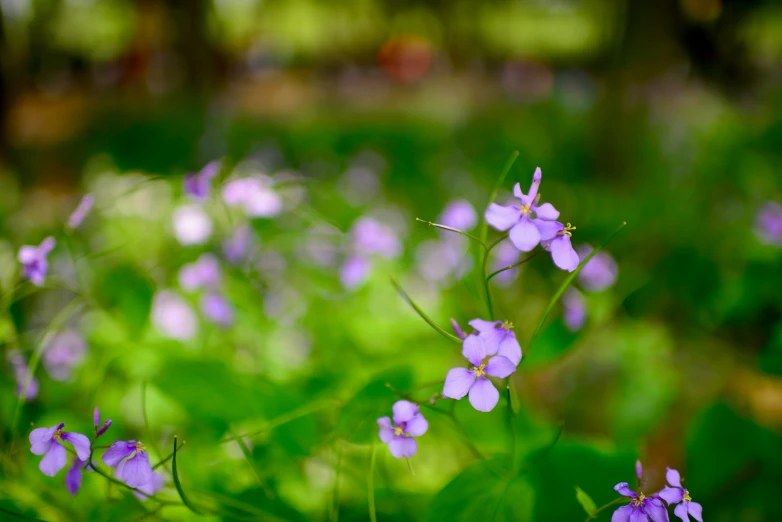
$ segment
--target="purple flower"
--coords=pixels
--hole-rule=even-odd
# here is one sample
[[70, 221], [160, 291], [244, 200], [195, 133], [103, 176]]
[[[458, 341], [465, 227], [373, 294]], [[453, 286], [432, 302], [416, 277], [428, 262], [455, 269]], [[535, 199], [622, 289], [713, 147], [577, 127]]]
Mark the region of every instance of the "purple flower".
[[509, 237], [512, 242], [519, 250], [524, 252], [532, 250], [543, 240], [550, 240], [556, 236], [557, 230], [554, 224], [560, 213], [549, 203], [539, 205], [539, 199], [538, 189], [542, 177], [541, 168], [537, 167], [533, 176], [533, 180], [527, 195], [522, 193], [519, 182], [514, 187], [514, 196], [520, 200], [521, 205], [500, 206], [494, 203], [490, 204], [485, 214], [486, 221], [493, 227], [501, 231], [510, 230]]
[[566, 226], [558, 222], [553, 222], [557, 231], [553, 239], [542, 240], [541, 244], [545, 250], [550, 251], [555, 265], [561, 269], [571, 272], [575, 270], [578, 266], [580, 261], [578, 255], [571, 245], [571, 231], [576, 229], [569, 222]]
[[643, 468], [640, 460], [637, 460], [635, 466], [636, 478], [640, 481], [642, 477], [643, 473]]
[[395, 458], [411, 457], [417, 452], [417, 442], [411, 437], [424, 435], [428, 428], [428, 423], [420, 412], [417, 404], [404, 400], [396, 402], [393, 406], [393, 423], [388, 416], [377, 419], [380, 440], [389, 445], [390, 451]]
[[118, 479], [123, 481], [129, 486], [133, 488], [139, 488], [149, 483], [153, 480], [153, 472], [144, 445], [138, 441], [133, 440], [129, 441], [116, 441], [105, 452], [102, 457], [103, 462], [108, 466], [116, 469], [116, 474]]
[[350, 232], [354, 249], [358, 254], [365, 255], [369, 255], [376, 254], [388, 259], [397, 258], [401, 253], [401, 246], [396, 233], [392, 228], [370, 217], [362, 217], [355, 222], [352, 227]]
[[153, 325], [164, 336], [182, 341], [190, 340], [195, 336], [197, 329], [197, 318], [195, 313], [188, 303], [175, 293], [167, 290], [161, 290], [156, 293], [153, 299], [151, 311]]
[[573, 288], [568, 288], [562, 298], [564, 311], [563, 316], [563, 320], [567, 328], [572, 332], [580, 330], [585, 323], [587, 316], [587, 307], [583, 296], [578, 291]]
[[[478, 218], [474, 207], [466, 200], [460, 199], [449, 202], [438, 218], [438, 222], [446, 226], [464, 231], [468, 231], [476, 226]], [[447, 237], [458, 237], [451, 233], [446, 231]]]
[[43, 363], [48, 373], [54, 380], [61, 381], [68, 379], [74, 367], [78, 365], [83, 361], [87, 348], [86, 341], [78, 332], [71, 330], [66, 331], [56, 334], [48, 340], [43, 356]]
[[643, 493], [637, 494], [630, 489], [627, 482], [623, 482], [616, 485], [614, 489], [619, 493], [624, 496], [632, 498], [631, 503], [619, 508], [613, 513], [612, 522], [647, 522], [650, 520], [653, 522], [669, 522], [667, 510], [661, 499], [657, 496], [646, 497]]
[[472, 257], [465, 253], [463, 236], [453, 235], [447, 240], [428, 240], [421, 243], [416, 251], [418, 271], [424, 279], [434, 282], [441, 282], [452, 276], [460, 278], [472, 268]]
[[464, 339], [462, 353], [471, 364], [472, 368], [455, 368], [449, 371], [446, 377], [442, 393], [443, 397], [459, 400], [469, 393], [469, 401], [476, 410], [484, 412], [491, 411], [496, 405], [499, 399], [499, 393], [492, 383], [488, 380], [487, 376], [502, 378], [507, 377], [516, 371], [516, 366], [510, 359], [501, 355], [496, 355], [499, 344], [487, 342], [482, 336], [473, 333]]
[[[617, 278], [618, 269], [615, 260], [605, 251], [599, 252], [583, 266], [578, 275], [579, 280], [582, 286], [588, 291], [599, 292], [613, 286]], [[593, 250], [591, 246], [587, 245], [582, 245], [576, 250], [581, 259], [585, 259]]]
[[234, 320], [234, 310], [231, 304], [219, 294], [215, 292], [209, 292], [200, 299], [201, 310], [205, 317], [215, 324], [223, 327], [227, 327], [233, 324]]
[[43, 240], [39, 246], [34, 246], [26, 245], [21, 247], [18, 253], [18, 259], [22, 265], [22, 271], [23, 277], [32, 283], [37, 286], [42, 286], [44, 282], [48, 269], [47, 255], [54, 249], [56, 242], [54, 238], [50, 236]]
[[98, 407], [94, 408], [93, 418], [96, 437], [99, 437], [107, 431], [112, 424], [112, 420], [108, 420], [103, 423], [103, 425], [100, 424], [100, 412]]
[[369, 276], [371, 271], [371, 265], [370, 261], [360, 256], [350, 256], [343, 264], [340, 270], [340, 279], [343, 286], [347, 289], [352, 289], [364, 283]]
[[71, 432], [63, 432], [64, 422], [58, 425], [50, 428], [37, 428], [30, 433], [29, 438], [31, 445], [31, 452], [36, 455], [44, 455], [39, 465], [39, 469], [47, 476], [54, 476], [65, 466], [67, 453], [61, 441], [67, 441], [73, 446], [79, 459], [86, 461], [90, 456], [90, 440], [82, 434]]
[[212, 179], [218, 174], [220, 167], [220, 162], [216, 160], [205, 165], [199, 173], [189, 173], [184, 176], [184, 189], [190, 196], [197, 200], [204, 200], [208, 195]]
[[279, 214], [283, 209], [283, 200], [271, 187], [272, 183], [268, 177], [256, 177], [254, 178], [240, 178], [232, 180], [225, 184], [222, 193], [225, 203], [230, 206], [241, 206], [249, 217], [273, 217]]
[[22, 353], [18, 350], [10, 350], [7, 355], [7, 359], [12, 370], [16, 381], [16, 394], [18, 398], [23, 398], [26, 402], [35, 399], [39, 391], [39, 383], [36, 377], [30, 374], [29, 369]]
[[203, 244], [211, 237], [213, 229], [213, 224], [209, 215], [199, 205], [185, 205], [178, 208], [174, 211], [173, 220], [174, 235], [181, 244], [186, 246], [190, 245]]
[[[492, 258], [491, 271], [493, 272], [510, 266], [518, 262], [521, 257], [521, 253], [510, 241], [502, 241], [492, 252]], [[497, 286], [504, 287], [508, 287], [516, 278], [520, 269], [518, 267], [510, 270], [505, 270], [494, 277], [493, 280]]]
[[65, 484], [66, 488], [73, 497], [78, 493], [82, 483], [82, 473], [88, 464], [87, 460], [83, 460], [79, 458], [76, 458], [66, 473], [65, 480]]
[[94, 197], [87, 193], [80, 201], [77, 207], [70, 216], [67, 223], [68, 228], [75, 229], [79, 227], [94, 205]]
[[212, 288], [219, 284], [221, 277], [220, 266], [219, 261], [215, 255], [208, 253], [201, 255], [195, 262], [183, 265], [179, 272], [179, 282], [184, 290], [191, 291], [206, 287]]
[[763, 207], [758, 214], [756, 219], [755, 230], [756, 234], [762, 242], [774, 246], [782, 246], [782, 205], [776, 202], [768, 202]]
[[247, 224], [243, 224], [236, 228], [231, 235], [223, 243], [223, 253], [230, 264], [238, 264], [247, 259], [251, 247], [253, 242], [253, 237], [252, 228]]
[[163, 488], [165, 481], [163, 474], [153, 471], [150, 480], [146, 483], [136, 488], [139, 491], [135, 491], [133, 494], [141, 500], [147, 500], [148, 496], [154, 495]]
[[675, 469], [667, 468], [666, 479], [670, 486], [666, 486], [657, 494], [670, 505], [682, 502], [674, 510], [674, 514], [684, 522], [689, 522], [689, 515], [699, 522], [702, 522], [702, 507], [699, 503], [693, 502], [688, 492], [681, 484], [681, 480], [679, 472]]
[[508, 358], [516, 367], [520, 363], [522, 356], [521, 348], [515, 336], [512, 323], [499, 321], [492, 322], [479, 319], [475, 319], [467, 323], [479, 332], [481, 338], [486, 343], [487, 349], [487, 355], [491, 355], [495, 354]]

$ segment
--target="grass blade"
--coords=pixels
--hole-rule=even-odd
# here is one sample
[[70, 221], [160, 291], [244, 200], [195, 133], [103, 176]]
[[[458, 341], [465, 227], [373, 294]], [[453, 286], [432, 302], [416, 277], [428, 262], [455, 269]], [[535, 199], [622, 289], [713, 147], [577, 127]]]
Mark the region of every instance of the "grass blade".
[[13, 517], [18, 518], [24, 520], [39, 522], [48, 522], [41, 519], [34, 518], [11, 511], [4, 508], [0, 507], [0, 512], [5, 513]]
[[418, 314], [426, 322], [436, 331], [445, 337], [457, 343], [461, 344], [462, 340], [456, 336], [448, 332], [433, 322], [423, 311], [410, 297], [396, 280], [392, 276], [391, 281], [396, 289]]
[[172, 463], [172, 473], [175, 486], [184, 505], [192, 512], [198, 515], [203, 515], [203, 513], [194, 507], [187, 497], [184, 492], [179, 478], [177, 464], [177, 438], [175, 435], [174, 440], [174, 445]]

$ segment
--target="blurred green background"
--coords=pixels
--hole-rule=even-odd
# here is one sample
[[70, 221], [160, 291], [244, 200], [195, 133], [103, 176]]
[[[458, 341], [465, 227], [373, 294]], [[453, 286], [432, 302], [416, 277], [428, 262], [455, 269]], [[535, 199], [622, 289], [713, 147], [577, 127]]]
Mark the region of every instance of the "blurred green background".
[[[94, 405], [115, 423], [104, 438], [144, 440], [154, 462], [169, 455], [174, 433], [187, 442], [177, 461], [185, 492], [215, 520], [368, 520], [371, 490], [379, 520], [583, 520], [574, 487], [579, 486], [600, 505], [613, 500], [615, 483], [632, 480], [636, 457], [644, 463], [649, 492], [663, 486], [665, 466], [678, 468], [709, 521], [782, 521], [782, 249], [758, 232], [758, 212], [782, 195], [782, 6], [774, 2], [713, 0], [642, 2], [598, 0], [391, 1], [387, 0], [0, 0], [0, 202], [3, 372], [0, 393], [0, 508], [47, 520], [192, 520], [197, 516], [181, 506], [139, 501], [92, 473], [72, 498], [58, 477], [43, 477], [27, 441], [30, 423], [89, 433]], [[504, 164], [514, 149], [520, 152], [499, 196], [505, 202], [516, 181], [526, 187], [536, 166], [543, 168], [542, 194], [577, 228], [572, 241], [596, 245], [625, 220], [628, 226], [607, 247], [620, 269], [614, 287], [585, 295], [587, 323], [574, 333], [564, 325], [559, 303], [531, 351], [527, 345], [547, 303], [566, 276], [543, 255], [521, 268], [517, 279], [492, 288], [498, 318], [513, 321], [525, 357], [513, 381], [516, 462], [509, 462], [505, 401], [485, 415], [460, 400], [454, 411], [468, 438], [489, 461], [479, 464], [448, 417], [422, 408], [431, 425], [409, 467], [377, 440], [375, 418], [388, 414], [397, 397], [384, 383], [424, 401], [438, 391], [447, 370], [462, 363], [457, 350], [419, 319], [388, 282], [393, 275], [439, 325], [486, 316], [474, 269], [432, 277], [449, 262], [425, 249], [445, 237], [413, 219], [436, 220], [449, 201], [467, 199], [481, 216]], [[217, 181], [205, 209], [215, 224], [209, 241], [185, 247], [177, 241], [171, 216], [186, 203], [181, 176], [222, 158], [219, 181], [260, 172], [272, 177], [285, 205], [280, 215], [252, 220], [221, 203]], [[199, 316], [199, 295], [182, 291], [177, 272], [206, 252], [220, 253], [223, 240], [245, 220], [253, 226], [254, 258], [240, 267], [223, 263], [222, 291], [235, 309], [235, 323], [223, 329]], [[349, 289], [340, 282], [340, 266], [350, 254], [350, 229], [360, 216], [373, 216], [396, 231], [402, 256], [374, 261], [368, 281]], [[20, 352], [31, 362], [63, 331], [78, 332], [86, 341], [86, 353], [65, 380], [54, 379], [46, 365], [32, 367], [41, 389], [33, 400], [19, 402], [8, 354]], [[47, 284], [40, 290], [20, 281], [16, 249], [38, 243], [48, 234], [58, 239]], [[150, 318], [161, 291], [177, 292], [197, 333], [176, 340]], [[62, 226], [84, 192], [95, 195], [96, 207], [79, 230], [67, 235]], [[162, 500], [178, 502], [168, 462]], [[474, 252], [463, 242], [459, 259], [469, 266]], [[225, 437], [248, 433], [243, 450]]]

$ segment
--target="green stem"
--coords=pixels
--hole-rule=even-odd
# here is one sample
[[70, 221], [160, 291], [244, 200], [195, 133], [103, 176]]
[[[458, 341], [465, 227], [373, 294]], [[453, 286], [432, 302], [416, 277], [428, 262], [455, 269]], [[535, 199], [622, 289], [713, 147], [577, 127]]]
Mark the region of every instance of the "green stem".
[[492, 273], [486, 278], [487, 282], [493, 278], [501, 273], [506, 271], [511, 270], [531, 260], [543, 252], [543, 250], [539, 250], [516, 263], [500, 269]]
[[[167, 462], [173, 458], [173, 452], [166, 457], [155, 464], [152, 468], [154, 470], [165, 464]], [[178, 450], [180, 450], [184, 446], [186, 442], [184, 440], [179, 446]]]
[[238, 438], [233, 431], [229, 429], [230, 434], [238, 444], [244, 457], [257, 479], [259, 484], [264, 491], [266, 497], [270, 499], [274, 497], [273, 492], [268, 487], [264, 480], [262, 475], [257, 468], [253, 461], [252, 456], [244, 441]]
[[489, 284], [489, 280], [486, 276], [487, 267], [489, 255], [489, 251], [486, 250], [483, 257], [481, 273], [481, 279], [483, 280], [483, 284], [487, 308], [489, 320], [492, 321], [494, 320], [494, 314]]
[[338, 401], [328, 400], [323, 402], [309, 404], [282, 415], [266, 423], [262, 429], [252, 432], [236, 436], [232, 435], [223, 438], [220, 442], [221, 444], [245, 438], [251, 438], [258, 435], [263, 434], [277, 427], [302, 417], [324, 409]]
[[177, 464], [177, 437], [174, 435], [174, 443], [172, 467], [172, 473], [175, 485], [175, 486], [184, 505], [192, 512], [197, 515], [201, 515], [204, 514], [193, 506], [185, 494], [179, 478]]
[[416, 218], [416, 221], [419, 222], [424, 223], [430, 226], [452, 232], [460, 234], [473, 240], [479, 243], [484, 249], [488, 248], [486, 244], [482, 240], [475, 236], [464, 231], [451, 227]]
[[599, 513], [612, 506], [618, 504], [623, 503], [627, 501], [627, 499], [623, 497], [620, 497], [598, 508], [584, 520], [588, 522], [594, 519]]
[[370, 464], [368, 478], [367, 482], [368, 486], [368, 505], [370, 520], [372, 522], [377, 522], [374, 491], [374, 472], [376, 457], [376, 442], [373, 436], [371, 447]]
[[423, 311], [410, 297], [396, 280], [391, 276], [391, 282], [394, 287], [419, 315], [420, 317], [436, 331], [445, 337], [455, 342], [461, 344], [463, 340], [454, 335], [449, 333], [433, 322]]
[[32, 521], [37, 522], [48, 522], [44, 520], [31, 517], [17, 513], [14, 512], [1, 507], [0, 508], [0, 512], [2, 512], [14, 517], [24, 520]]
[[510, 378], [505, 379], [506, 386], [507, 408], [507, 420], [510, 437], [510, 448], [511, 462], [515, 464], [516, 446], [516, 429], [514, 421], [514, 414], [512, 406], [512, 400], [510, 384]]
[[[519, 155], [519, 151], [514, 151], [506, 163], [501, 174], [498, 179], [489, 197], [489, 204], [494, 202], [498, 193], [504, 182], [506, 177]], [[480, 237], [481, 241], [485, 243], [488, 233], [488, 224], [484, 218], [482, 223]]]

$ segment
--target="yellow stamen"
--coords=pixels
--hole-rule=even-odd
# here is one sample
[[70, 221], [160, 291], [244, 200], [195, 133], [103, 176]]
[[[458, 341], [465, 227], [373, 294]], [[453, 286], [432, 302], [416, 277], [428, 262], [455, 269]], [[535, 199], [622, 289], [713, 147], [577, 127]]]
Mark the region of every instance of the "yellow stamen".
[[645, 494], [641, 493], [640, 494], [638, 497], [633, 500], [633, 507], [637, 507], [642, 503], [645, 498]]
[[691, 497], [690, 496], [688, 491], [686, 489], [683, 496], [683, 501], [692, 501]]
[[572, 237], [572, 235], [571, 231], [576, 230], [576, 227], [571, 225], [570, 223], [567, 223], [564, 229], [558, 232], [558, 235], [567, 235], [568, 237]]
[[401, 436], [403, 433], [404, 432], [402, 427], [395, 427], [394, 430], [394, 435], [397, 436]]
[[145, 449], [145, 447], [143, 443], [139, 441], [136, 444], [135, 449], [138, 451], [144, 451]]
[[473, 370], [472, 370], [475, 374], [476, 378], [480, 377], [486, 374], [484, 370], [486, 366], [486, 362], [485, 364], [482, 364], [478, 367], [473, 367]]
[[514, 327], [513, 323], [509, 321], [505, 321], [502, 325], [502, 328], [506, 330], [510, 330], [514, 328]]
[[528, 215], [531, 211], [530, 206], [531, 208], [531, 204], [527, 204], [522, 206], [521, 209], [522, 214]]
[[53, 438], [58, 440], [61, 439], [62, 433], [62, 429], [57, 429], [53, 435]]

